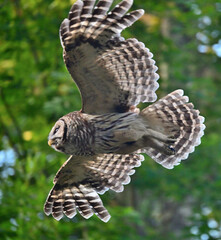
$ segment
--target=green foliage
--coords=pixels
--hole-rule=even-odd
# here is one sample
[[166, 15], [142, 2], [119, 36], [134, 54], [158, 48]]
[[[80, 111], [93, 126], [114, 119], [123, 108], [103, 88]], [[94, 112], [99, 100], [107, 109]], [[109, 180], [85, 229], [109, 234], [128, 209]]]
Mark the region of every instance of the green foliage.
[[71, 220], [65, 218], [59, 222], [43, 214], [43, 204], [52, 184], [53, 177], [60, 166], [67, 159], [64, 155], [57, 153], [47, 146], [47, 136], [54, 122], [62, 115], [81, 108], [80, 95], [65, 67], [62, 58], [62, 49], [59, 42], [58, 31], [60, 23], [67, 15], [71, 5], [70, 1], [47, 0], [13, 1], [1, 1], [0, 6], [0, 133], [0, 203], [0, 239], [58, 239], [67, 240], [84, 239], [88, 240], [154, 239], [160, 240], [171, 239], [194, 240], [221, 239], [220, 223], [221, 213], [220, 191], [221, 187], [221, 81], [221, 53], [219, 41], [221, 37], [221, 4], [215, 0], [191, 0], [147, 1], [135, 0], [133, 8], [143, 8], [146, 12], [145, 16], [137, 23], [122, 33], [126, 38], [136, 37], [150, 48], [159, 67], [160, 87], [157, 93], [160, 98], [176, 88], [182, 88], [206, 119], [206, 131], [201, 144], [191, 156], [179, 166], [170, 171], [158, 165], [148, 157], [132, 178], [131, 184], [120, 194], [109, 192], [101, 197], [113, 217], [107, 224], [103, 223], [95, 216], [89, 220], [82, 219], [79, 215]]

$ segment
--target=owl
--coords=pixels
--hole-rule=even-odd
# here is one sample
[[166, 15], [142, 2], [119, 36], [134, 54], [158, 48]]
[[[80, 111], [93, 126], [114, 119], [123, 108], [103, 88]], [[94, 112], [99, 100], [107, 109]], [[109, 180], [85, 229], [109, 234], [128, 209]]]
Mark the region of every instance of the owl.
[[[60, 118], [55, 124], [48, 137], [48, 144], [54, 149], [70, 156], [57, 173], [54, 180], [54, 185], [49, 194], [44, 207], [45, 213], [59, 220], [65, 215], [71, 219], [79, 212], [86, 220], [95, 214], [106, 223], [110, 218], [110, 214], [104, 206], [98, 194], [102, 194], [110, 189], [116, 192], [122, 192], [125, 184], [130, 183], [130, 176], [135, 172], [134, 168], [139, 167], [144, 159], [142, 153], [149, 155], [152, 159], [166, 168], [171, 169], [183, 160], [188, 158], [189, 153], [194, 151], [195, 146], [199, 145], [205, 128], [204, 119], [189, 101], [188, 97], [184, 95], [183, 90], [177, 90], [157, 101], [156, 91], [159, 86], [157, 82], [158, 78], [157, 69], [152, 53], [144, 45], [135, 38], [125, 39], [121, 36], [121, 31], [130, 26], [144, 14], [144, 10], [137, 10], [127, 13], [133, 2], [132, 0], [124, 0], [109, 11], [113, 0], [100, 0], [95, 6], [95, 0], [77, 0], [72, 7], [67, 18], [62, 23], [60, 29], [60, 37], [63, 48], [64, 61], [70, 74], [76, 83], [80, 91], [82, 99], [82, 109], [68, 114]], [[137, 106], [140, 102], [156, 102], [141, 111]]]

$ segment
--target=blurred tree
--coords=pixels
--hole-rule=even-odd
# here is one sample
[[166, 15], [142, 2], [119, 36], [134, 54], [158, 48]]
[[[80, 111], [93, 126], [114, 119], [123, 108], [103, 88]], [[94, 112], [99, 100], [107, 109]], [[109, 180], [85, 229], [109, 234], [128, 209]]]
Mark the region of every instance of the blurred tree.
[[145, 161], [132, 178], [132, 182], [121, 195], [109, 192], [102, 197], [112, 216], [111, 220], [106, 225], [94, 217], [87, 221], [78, 216], [71, 220], [65, 218], [59, 222], [43, 214], [43, 205], [48, 192], [52, 185], [53, 176], [59, 167], [67, 158], [63, 155], [55, 152], [47, 146], [47, 136], [54, 122], [61, 116], [71, 111], [79, 110], [81, 106], [80, 96], [67, 71], [62, 59], [62, 49], [59, 42], [58, 31], [60, 23], [66, 16], [73, 1], [45, 0], [31, 1], [13, 0], [2, 0], [0, 4], [0, 138], [0, 145], [0, 239], [8, 239], [105, 239], [163, 239], [183, 239], [201, 240], [221, 239], [221, 204], [220, 197], [221, 179], [220, 175], [221, 169], [221, 57], [221, 3], [216, 0], [191, 0], [147, 1], [135, 0], [133, 9], [142, 8], [147, 12], [140, 20], [122, 34], [126, 37], [136, 37], [150, 48], [159, 67], [161, 88], [156, 92], [160, 97], [177, 88], [182, 88], [206, 119], [207, 128], [201, 144], [187, 160], [171, 171], [163, 168], [147, 157]]

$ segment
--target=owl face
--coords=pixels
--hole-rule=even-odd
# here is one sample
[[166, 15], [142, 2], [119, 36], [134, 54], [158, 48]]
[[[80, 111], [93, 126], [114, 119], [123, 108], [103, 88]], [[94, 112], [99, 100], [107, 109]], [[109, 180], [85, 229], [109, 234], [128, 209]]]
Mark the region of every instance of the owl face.
[[52, 129], [50, 133], [49, 132], [48, 141], [48, 145], [50, 146], [57, 151], [64, 153], [65, 153], [64, 144], [64, 140], [66, 139], [67, 129], [65, 121], [63, 119], [59, 119], [55, 124]]
[[93, 139], [90, 138], [94, 137], [92, 133], [94, 128], [92, 124], [82, 116], [83, 114], [77, 111], [69, 113], [58, 120], [53, 127], [48, 137], [48, 144], [55, 150], [64, 153], [68, 155], [86, 155], [91, 154], [92, 151]]

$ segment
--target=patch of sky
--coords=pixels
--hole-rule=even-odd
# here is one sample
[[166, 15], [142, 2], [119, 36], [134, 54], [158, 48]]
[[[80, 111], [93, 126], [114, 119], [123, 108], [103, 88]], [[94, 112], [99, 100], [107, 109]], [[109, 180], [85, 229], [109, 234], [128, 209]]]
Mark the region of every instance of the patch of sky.
[[194, 13], [194, 14], [199, 15], [202, 13], [202, 12], [198, 5], [197, 4], [193, 4], [192, 3], [191, 8]]
[[209, 235], [207, 234], [202, 234], [200, 237], [201, 240], [209, 240]]
[[216, 45], [215, 43], [212, 47], [214, 51], [218, 57], [221, 57], [221, 38]]
[[221, 12], [221, 3], [219, 2], [218, 1], [215, 5], [218, 12]]
[[1, 174], [3, 178], [8, 178], [6, 177], [10, 176], [14, 175], [14, 170], [13, 168], [15, 164], [15, 158], [16, 160], [15, 151], [14, 153], [13, 149], [7, 149], [9, 150], [4, 150], [0, 151], [0, 168], [2, 168], [3, 169], [1, 173]]
[[196, 35], [196, 38], [200, 41], [205, 44], [208, 44], [209, 43], [209, 39], [204, 33], [200, 32], [199, 31]]
[[209, 233], [209, 235], [213, 238], [217, 239], [221, 237], [221, 232], [217, 230], [210, 230]]
[[206, 216], [210, 214], [211, 212], [212, 214], [212, 209], [208, 207], [202, 207], [202, 214]]
[[196, 235], [200, 234], [199, 233], [199, 228], [197, 226], [193, 226], [193, 228], [192, 226], [190, 230], [191, 234]]
[[199, 46], [198, 44], [198, 51], [201, 53], [207, 53], [209, 49], [210, 48], [206, 45], [204, 45], [200, 44]]
[[217, 228], [218, 226], [218, 222], [216, 220], [212, 219], [211, 219], [209, 220], [208, 221], [208, 227], [211, 228]]
[[212, 21], [210, 17], [208, 16], [204, 16], [200, 18], [199, 17], [199, 22], [198, 27], [202, 29], [203, 29], [207, 26], [211, 25], [212, 23]]

